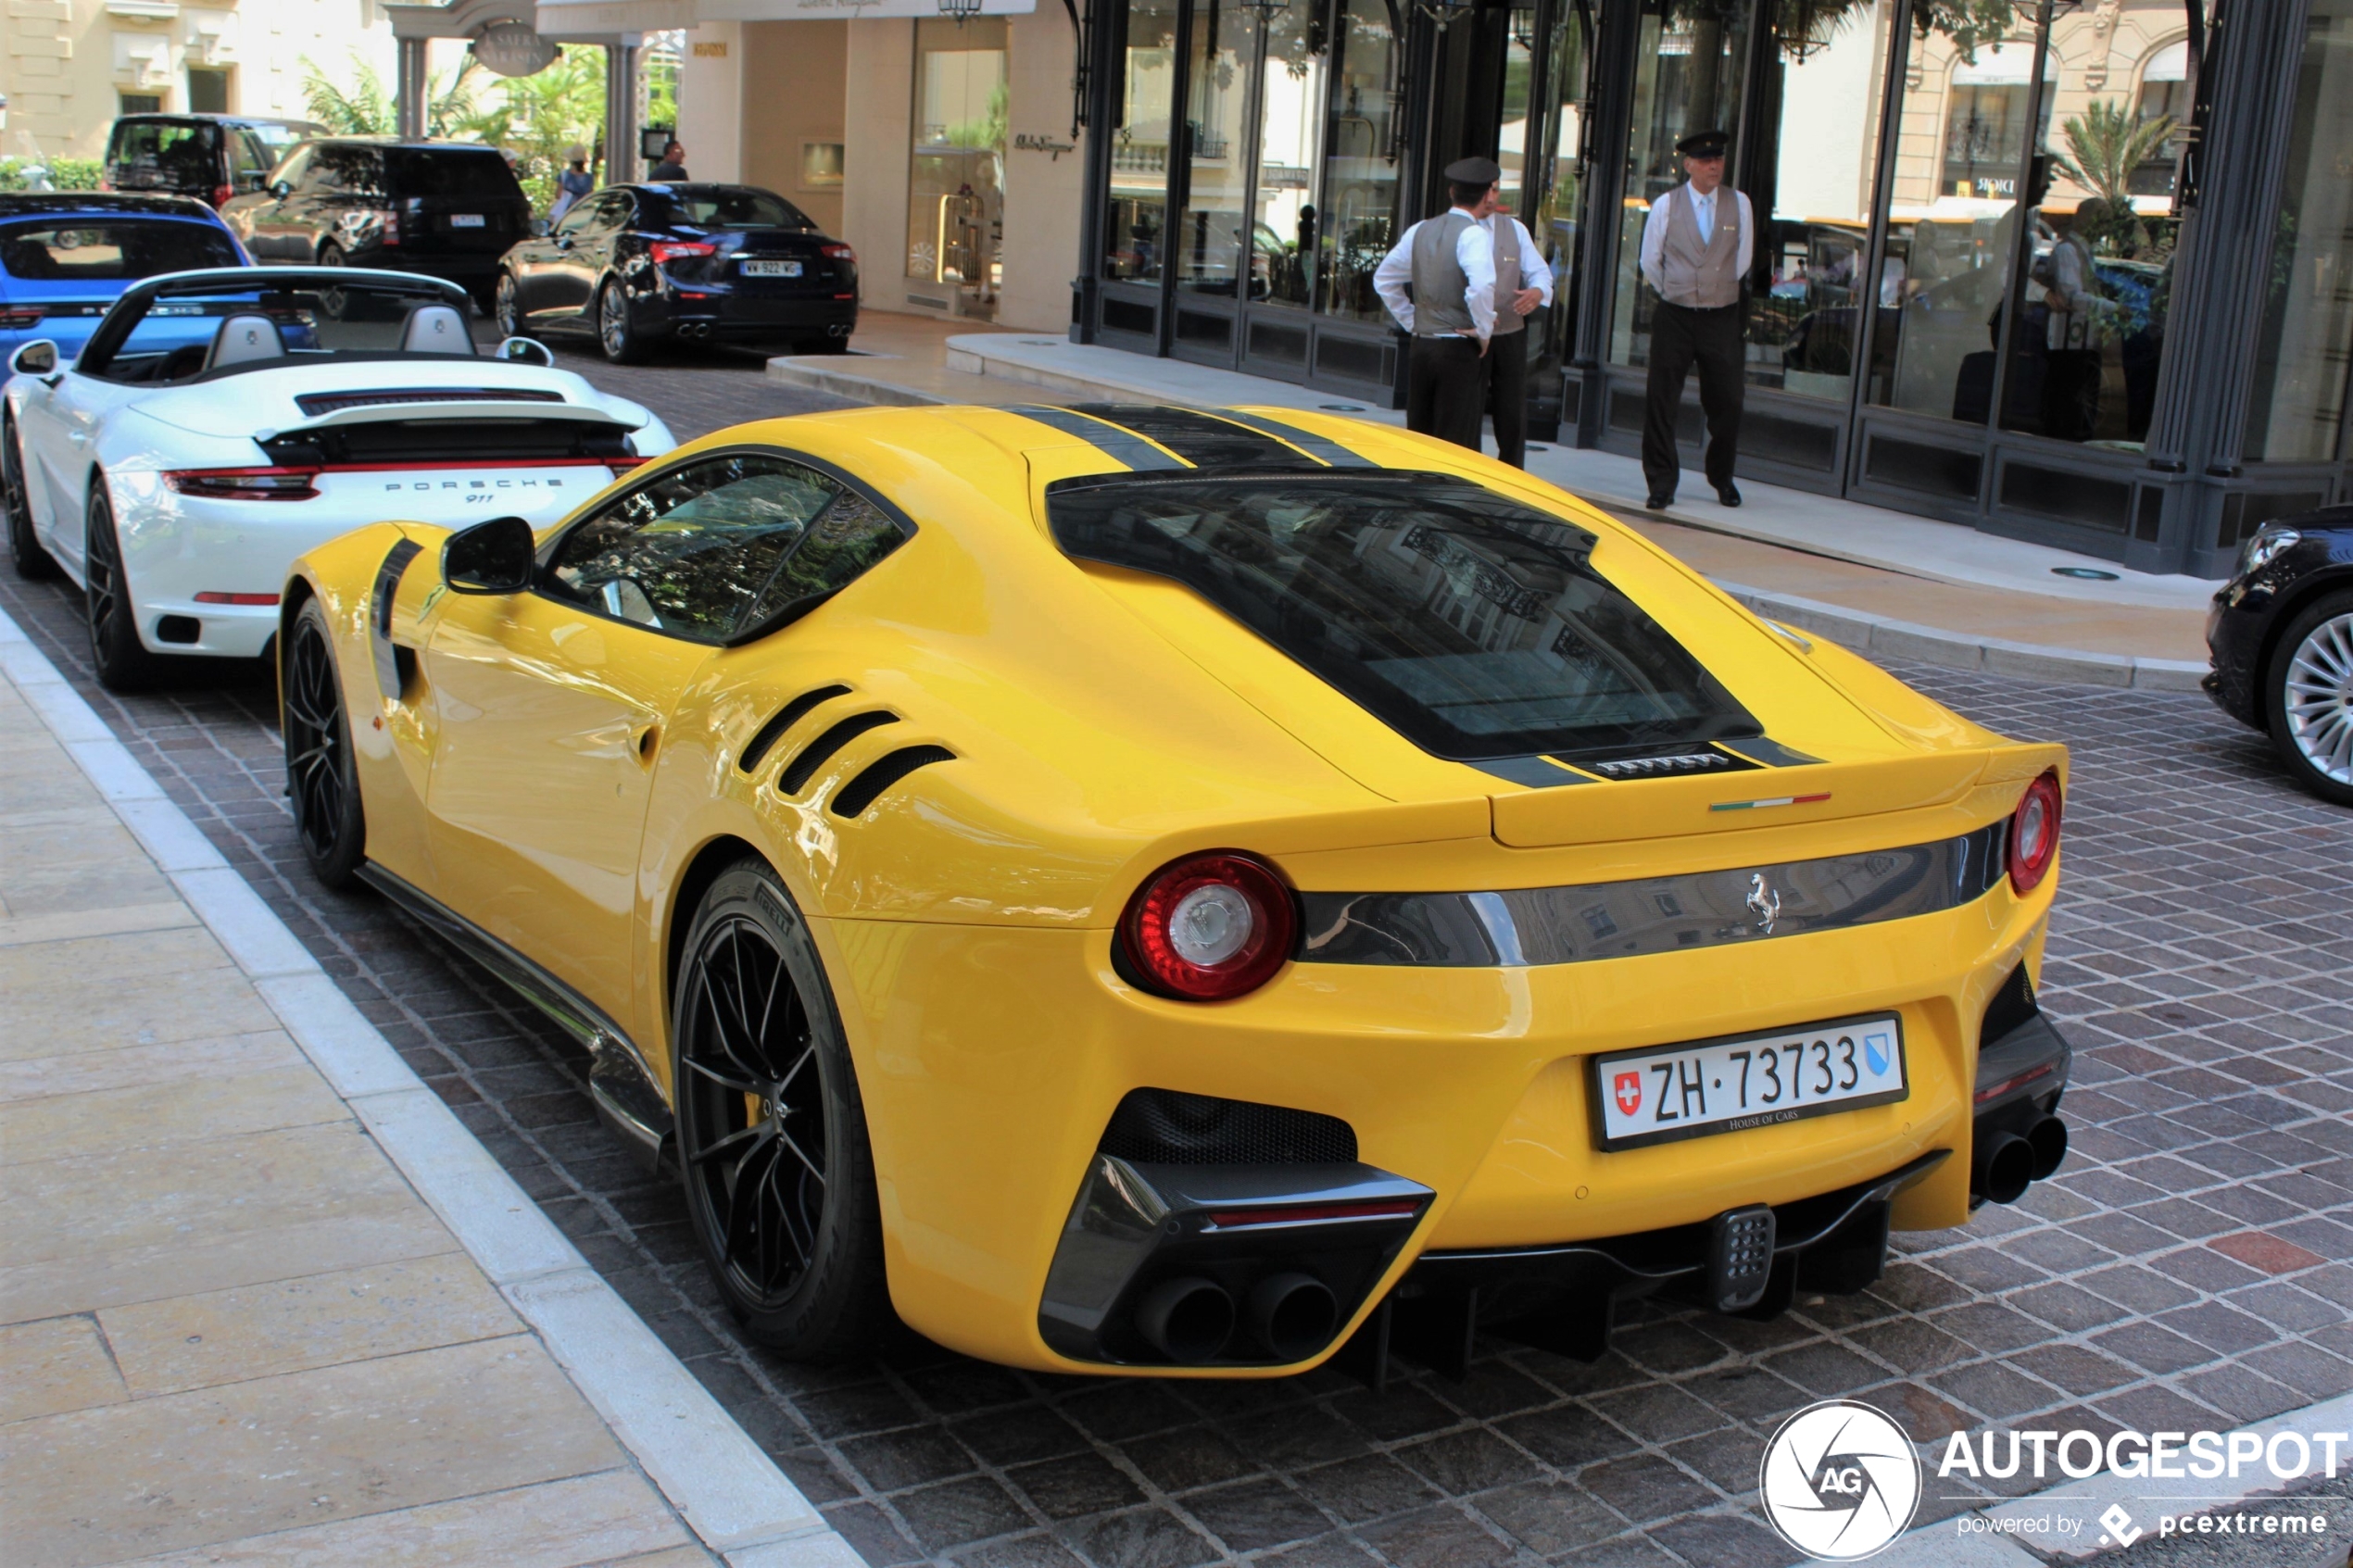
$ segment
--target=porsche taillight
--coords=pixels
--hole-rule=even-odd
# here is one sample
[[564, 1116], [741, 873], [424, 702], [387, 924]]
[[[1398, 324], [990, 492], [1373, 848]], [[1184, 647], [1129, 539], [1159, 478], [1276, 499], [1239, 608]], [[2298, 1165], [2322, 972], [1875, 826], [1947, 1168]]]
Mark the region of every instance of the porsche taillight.
[[1161, 869], [1138, 890], [1124, 914], [1118, 936], [1129, 967], [1148, 988], [1178, 1000], [1228, 1000], [1256, 989], [1272, 978], [1290, 959], [1298, 922], [1291, 892], [1265, 863], [1239, 852], [1218, 851], [1187, 857]]
[[297, 501], [314, 498], [320, 494], [316, 486], [318, 469], [271, 467], [166, 471], [162, 476], [167, 486], [176, 493], [203, 498], [257, 501]]
[[2032, 892], [2043, 880], [2056, 858], [2060, 831], [2062, 797], [2056, 772], [2045, 772], [2029, 785], [2014, 813], [2009, 836], [2008, 873], [2015, 890], [2021, 895]]
[[603, 460], [615, 478], [624, 476], [649, 460], [645, 457], [629, 456], [610, 458]]

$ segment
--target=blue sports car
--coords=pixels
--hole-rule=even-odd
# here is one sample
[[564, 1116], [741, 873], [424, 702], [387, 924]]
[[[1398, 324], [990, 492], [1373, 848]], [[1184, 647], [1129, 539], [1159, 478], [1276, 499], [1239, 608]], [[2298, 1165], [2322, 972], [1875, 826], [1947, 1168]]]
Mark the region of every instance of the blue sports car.
[[60, 364], [72, 360], [120, 295], [139, 279], [182, 270], [250, 265], [250, 259], [233, 233], [204, 203], [178, 196], [104, 193], [0, 193], [0, 363], [24, 343], [44, 338], [56, 342]]

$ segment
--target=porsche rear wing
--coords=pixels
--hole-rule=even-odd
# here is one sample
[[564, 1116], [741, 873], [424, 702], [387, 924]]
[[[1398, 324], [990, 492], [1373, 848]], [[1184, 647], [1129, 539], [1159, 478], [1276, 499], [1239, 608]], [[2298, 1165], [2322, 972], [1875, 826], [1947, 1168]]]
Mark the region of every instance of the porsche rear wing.
[[255, 432], [255, 439], [265, 444], [311, 433], [376, 423], [446, 420], [479, 421], [521, 420], [606, 427], [630, 432], [644, 427], [646, 416], [629, 417], [598, 408], [531, 398], [486, 398], [478, 396], [415, 401], [386, 393], [384, 401], [340, 408], [292, 424]]

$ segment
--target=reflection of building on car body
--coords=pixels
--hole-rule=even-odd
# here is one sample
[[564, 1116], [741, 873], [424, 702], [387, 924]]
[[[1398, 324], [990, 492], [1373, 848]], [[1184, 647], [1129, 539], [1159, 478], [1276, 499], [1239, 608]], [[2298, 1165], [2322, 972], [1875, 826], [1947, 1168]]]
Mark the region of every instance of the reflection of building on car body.
[[1953, 1226], [2057, 1167], [2069, 1054], [2032, 997], [2055, 880], [2063, 750], [2007, 740], [1954, 716], [1857, 658], [1757, 620], [1627, 527], [1460, 446], [1316, 413], [1086, 407], [860, 410], [736, 426], [686, 446], [555, 523], [384, 521], [314, 548], [296, 563], [278, 610], [291, 785], [307, 853], [330, 884], [364, 879], [522, 986], [593, 1049], [592, 1086], [614, 1130], [675, 1173], [724, 1298], [757, 1336], [794, 1356], [843, 1351], [887, 1316], [963, 1352], [1038, 1369], [1266, 1375], [1318, 1362], [1353, 1335], [1376, 1377], [1388, 1348], [1457, 1366], [1476, 1326], [1586, 1356], [1607, 1345], [1614, 1304], [1656, 1294], [1755, 1316], [1877, 1277], [1890, 1229]]
[[20, 572], [57, 566], [85, 588], [101, 678], [128, 684], [159, 655], [258, 656], [276, 631], [275, 601], [286, 563], [304, 549], [390, 510], [457, 522], [505, 511], [550, 521], [671, 442], [659, 420], [552, 367], [545, 349], [524, 343], [483, 356], [469, 332], [463, 291], [434, 279], [346, 270], [239, 269], [156, 278], [128, 289], [69, 364], [44, 343], [19, 347], [5, 398], [8, 527]]

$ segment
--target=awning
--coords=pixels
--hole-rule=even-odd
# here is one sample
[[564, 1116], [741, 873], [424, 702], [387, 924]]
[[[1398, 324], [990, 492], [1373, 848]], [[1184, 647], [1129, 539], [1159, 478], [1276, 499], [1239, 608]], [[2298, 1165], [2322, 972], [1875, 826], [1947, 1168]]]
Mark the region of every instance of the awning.
[[2144, 82], [2183, 82], [2188, 79], [2189, 53], [2187, 40], [2180, 40], [2159, 50], [2151, 58], [2142, 73]]
[[[946, 14], [938, 0], [537, 0], [538, 31], [548, 35], [591, 31], [653, 31], [691, 29], [702, 21], [773, 21], [807, 19], [937, 18]], [[1036, 0], [981, 0], [980, 15], [1026, 14], [1036, 10]]]
[[[2029, 80], [2035, 50], [2032, 43], [2008, 45], [1995, 44], [1977, 49], [1975, 61], [1959, 61], [1953, 69], [1951, 80], [1954, 84], [2025, 84]], [[2045, 64], [2045, 80], [2057, 81], [2059, 73], [2056, 62], [2046, 57]]]

